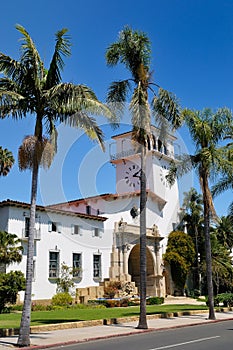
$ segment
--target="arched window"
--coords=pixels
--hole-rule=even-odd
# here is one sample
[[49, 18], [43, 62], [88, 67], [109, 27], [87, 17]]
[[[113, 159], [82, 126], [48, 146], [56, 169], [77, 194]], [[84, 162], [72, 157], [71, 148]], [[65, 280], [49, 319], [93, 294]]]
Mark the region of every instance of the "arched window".
[[152, 146], [155, 151], [157, 147], [156, 146], [156, 139], [154, 135], [152, 135]]
[[147, 146], [148, 150], [151, 150], [151, 145], [149, 136], [147, 136]]
[[162, 142], [159, 138], [158, 140], [158, 151], [161, 152], [162, 152]]

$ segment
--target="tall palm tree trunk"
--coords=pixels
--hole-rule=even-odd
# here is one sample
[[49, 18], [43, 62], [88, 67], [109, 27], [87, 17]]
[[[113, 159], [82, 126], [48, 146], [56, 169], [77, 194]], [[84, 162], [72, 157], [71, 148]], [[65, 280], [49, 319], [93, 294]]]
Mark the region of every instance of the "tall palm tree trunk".
[[202, 181], [203, 179], [203, 192], [204, 214], [204, 226], [205, 242], [206, 264], [207, 286], [208, 292], [209, 314], [209, 319], [215, 320], [214, 301], [213, 285], [212, 276], [212, 256], [211, 251], [210, 230], [210, 214], [209, 199], [208, 194], [209, 192], [208, 181], [206, 176], [203, 176]]
[[146, 185], [146, 147], [141, 144], [141, 173], [140, 196], [140, 314], [139, 323], [137, 328], [142, 329], [148, 329], [147, 323], [146, 312], [146, 284], [147, 280], [146, 257], [146, 204], [147, 200]]
[[31, 199], [30, 214], [30, 221], [28, 241], [27, 259], [26, 274], [26, 286], [24, 300], [23, 310], [21, 320], [19, 335], [17, 345], [20, 347], [30, 346], [30, 332], [31, 310], [32, 283], [33, 273], [33, 267], [34, 245], [35, 218], [36, 214], [36, 204], [37, 192], [38, 174], [39, 168], [38, 164], [34, 164], [32, 171]]

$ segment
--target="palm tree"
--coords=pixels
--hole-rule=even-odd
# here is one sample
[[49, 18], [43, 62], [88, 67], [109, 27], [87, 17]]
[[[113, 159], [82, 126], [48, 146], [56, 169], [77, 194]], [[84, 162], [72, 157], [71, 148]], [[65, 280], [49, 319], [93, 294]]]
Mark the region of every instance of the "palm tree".
[[227, 216], [223, 216], [219, 218], [215, 227], [211, 229], [213, 230], [212, 231], [216, 237], [219, 243], [224, 246], [224, 247], [230, 251], [232, 250], [233, 246], [233, 217], [229, 215]]
[[[139, 323], [137, 328], [147, 328], [146, 311], [146, 203], [147, 199], [146, 188], [146, 165], [147, 141], [151, 136], [151, 115], [153, 114], [162, 127], [162, 130], [165, 131], [166, 122], [171, 122], [172, 126], [176, 127], [180, 126], [180, 117], [178, 104], [173, 95], [160, 87], [157, 95], [154, 88], [159, 86], [154, 84], [151, 78], [150, 68], [151, 52], [151, 44], [149, 39], [145, 33], [133, 30], [126, 26], [119, 34], [118, 40], [109, 46], [106, 52], [106, 57], [107, 65], [111, 67], [121, 62], [131, 74], [130, 78], [114, 82], [110, 85], [107, 97], [107, 101], [113, 109], [116, 115], [123, 115], [125, 104], [131, 88], [133, 86], [133, 92], [130, 101], [129, 109], [131, 113], [133, 126], [132, 137], [141, 156], [140, 197], [140, 314]], [[149, 98], [149, 91], [153, 96], [150, 109]]]
[[63, 122], [73, 127], [82, 128], [90, 138], [96, 139], [103, 148], [103, 135], [95, 120], [91, 115], [99, 115], [112, 116], [108, 108], [99, 102], [93, 91], [87, 86], [61, 82], [61, 72], [64, 67], [63, 57], [69, 56], [71, 43], [67, 33], [67, 29], [62, 29], [57, 32], [54, 52], [48, 69], [45, 69], [43, 62], [32, 39], [23, 26], [17, 24], [16, 29], [22, 34], [21, 55], [19, 62], [0, 52], [0, 71], [5, 75], [0, 80], [0, 117], [4, 118], [8, 116], [18, 120], [30, 114], [35, 116], [35, 124], [34, 135], [25, 138], [19, 150], [19, 166], [21, 170], [28, 169], [32, 170], [30, 219], [26, 275], [26, 288], [18, 342], [20, 347], [30, 345], [30, 322], [33, 266], [34, 238], [35, 217], [39, 166], [50, 166], [56, 149], [56, 124]]
[[203, 203], [202, 196], [192, 187], [189, 192], [184, 192], [183, 207], [185, 211], [183, 216], [182, 221], [186, 223], [187, 227], [187, 232], [192, 238], [194, 242], [195, 248], [195, 254], [194, 271], [193, 275], [194, 283], [194, 289], [200, 290], [199, 266], [200, 251], [200, 241], [202, 237], [203, 229], [202, 231], [203, 215]]
[[[220, 292], [228, 291], [232, 289], [232, 283], [233, 269], [232, 262], [231, 251], [224, 246], [218, 239], [217, 235], [214, 233], [212, 233], [211, 236], [212, 259], [213, 280], [214, 288], [216, 292], [216, 296]], [[202, 265], [203, 271], [205, 274], [206, 265], [204, 260]]]
[[170, 172], [167, 178], [172, 184], [175, 175], [180, 176], [193, 168], [197, 170], [197, 172], [203, 197], [204, 213], [204, 224], [205, 246], [206, 263], [207, 283], [209, 306], [209, 319], [215, 319], [214, 304], [212, 273], [211, 243], [210, 238], [210, 219], [217, 219], [209, 184], [211, 175], [215, 175], [219, 174], [232, 166], [229, 162], [227, 155], [228, 151], [225, 146], [220, 145], [221, 141], [228, 137], [229, 124], [232, 123], [232, 116], [229, 110], [225, 108], [221, 108], [214, 112], [210, 109], [205, 109], [202, 111], [196, 111], [184, 110], [183, 114], [192, 139], [196, 147], [196, 151], [194, 155], [184, 155], [181, 159], [180, 164], [173, 163], [171, 167]]
[[8, 233], [4, 231], [0, 231], [0, 271], [5, 273], [6, 271], [5, 267], [11, 263], [20, 262], [22, 259], [22, 253], [23, 247], [20, 245], [21, 241], [18, 237], [17, 235]]
[[14, 158], [12, 152], [5, 148], [4, 150], [0, 145], [0, 176], [7, 176], [10, 170], [14, 163]]

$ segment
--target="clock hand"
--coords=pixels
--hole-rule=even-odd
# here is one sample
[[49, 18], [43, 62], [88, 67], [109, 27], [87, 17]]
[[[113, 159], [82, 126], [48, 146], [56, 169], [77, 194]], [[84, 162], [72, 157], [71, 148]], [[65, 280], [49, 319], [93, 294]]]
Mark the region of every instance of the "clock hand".
[[140, 170], [133, 174], [132, 176], [134, 177], [141, 178], [141, 168]]

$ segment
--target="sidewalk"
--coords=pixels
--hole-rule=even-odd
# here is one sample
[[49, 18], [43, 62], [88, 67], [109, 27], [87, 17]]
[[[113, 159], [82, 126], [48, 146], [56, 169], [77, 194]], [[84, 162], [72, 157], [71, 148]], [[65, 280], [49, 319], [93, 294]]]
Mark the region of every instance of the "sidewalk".
[[[140, 330], [136, 328], [138, 321], [134, 321], [123, 323], [104, 325], [92, 326], [80, 328], [73, 328], [40, 332], [31, 334], [31, 347], [40, 349], [44, 348], [48, 348], [52, 346], [69, 344], [83, 342], [90, 340], [129, 335], [144, 332], [149, 332], [155, 330], [164, 330], [170, 328], [175, 328], [187, 326], [192, 326], [200, 324], [229, 320], [233, 320], [233, 311], [225, 312], [216, 312], [216, 320], [208, 320], [208, 314], [197, 311], [190, 314], [192, 315], [163, 318], [151, 318], [152, 316], [148, 316], [148, 330]], [[17, 350], [17, 343], [18, 335], [14, 336], [4, 337], [0, 338], [0, 350], [8, 350], [13, 347]]]

